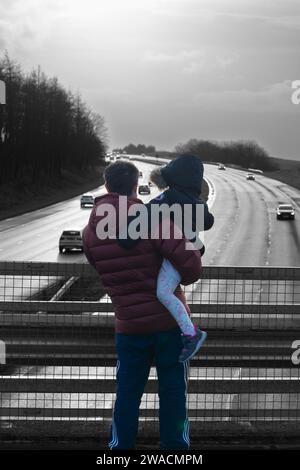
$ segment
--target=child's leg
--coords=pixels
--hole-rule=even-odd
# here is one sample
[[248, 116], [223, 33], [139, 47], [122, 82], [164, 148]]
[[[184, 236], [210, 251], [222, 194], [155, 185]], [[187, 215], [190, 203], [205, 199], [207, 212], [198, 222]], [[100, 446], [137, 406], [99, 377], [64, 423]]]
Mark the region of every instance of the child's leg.
[[183, 303], [175, 296], [174, 292], [181, 280], [180, 274], [167, 259], [164, 259], [158, 276], [157, 285], [157, 296], [159, 300], [169, 311], [177, 322], [183, 334], [194, 336], [195, 334], [195, 328], [189, 316]]

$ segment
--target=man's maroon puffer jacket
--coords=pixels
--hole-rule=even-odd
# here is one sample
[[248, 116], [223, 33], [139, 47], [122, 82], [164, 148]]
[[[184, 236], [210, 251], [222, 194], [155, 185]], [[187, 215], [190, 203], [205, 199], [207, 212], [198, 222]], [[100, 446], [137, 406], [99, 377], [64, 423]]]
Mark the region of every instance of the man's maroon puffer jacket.
[[[101, 281], [105, 290], [111, 298], [114, 307], [116, 319], [116, 332], [129, 334], [148, 333], [174, 328], [177, 324], [169, 312], [158, 300], [156, 296], [156, 287], [158, 274], [164, 257], [168, 258], [181, 275], [183, 285], [191, 284], [199, 279], [201, 271], [201, 257], [198, 250], [186, 250], [186, 243], [188, 243], [184, 238], [163, 240], [162, 238], [155, 240], [140, 240], [133, 249], [127, 250], [119, 246], [115, 239], [100, 240], [96, 234], [96, 225], [102, 217], [96, 215], [96, 210], [99, 205], [110, 203], [118, 210], [119, 204], [119, 193], [109, 193], [96, 199], [96, 204], [92, 211], [88, 225], [84, 228], [83, 237], [84, 251], [88, 260], [96, 269], [100, 276]], [[185, 304], [185, 298], [180, 286], [176, 289], [176, 294]], [[128, 206], [143, 202], [136, 198], [127, 198]]]

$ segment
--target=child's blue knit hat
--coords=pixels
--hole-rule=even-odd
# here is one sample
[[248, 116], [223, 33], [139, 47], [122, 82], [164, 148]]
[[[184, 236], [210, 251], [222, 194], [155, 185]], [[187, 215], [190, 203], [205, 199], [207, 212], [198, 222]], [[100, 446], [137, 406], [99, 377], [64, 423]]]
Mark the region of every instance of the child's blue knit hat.
[[193, 155], [184, 154], [179, 156], [175, 159], [170, 162], [165, 166], [161, 168], [161, 173], [164, 179], [169, 187], [175, 187], [183, 189], [187, 189], [195, 191], [199, 193], [201, 192], [201, 189], [203, 177], [203, 170], [204, 172], [203, 164], [200, 158]]

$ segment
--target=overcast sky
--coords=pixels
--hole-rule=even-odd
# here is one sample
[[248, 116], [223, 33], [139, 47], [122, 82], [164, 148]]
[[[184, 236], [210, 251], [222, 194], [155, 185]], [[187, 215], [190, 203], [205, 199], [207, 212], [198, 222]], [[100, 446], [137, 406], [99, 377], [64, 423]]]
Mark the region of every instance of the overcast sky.
[[217, 140], [255, 139], [274, 156], [300, 159], [300, 107], [291, 103], [291, 81], [300, 79], [300, 0], [50, 0], [0, 0], [0, 52], [5, 50], [28, 71], [39, 65], [48, 76], [57, 76], [60, 82], [74, 91], [78, 90], [91, 108], [104, 116], [109, 132], [111, 147], [123, 146], [130, 142], [152, 144], [161, 149], [173, 149], [175, 145], [192, 137]]

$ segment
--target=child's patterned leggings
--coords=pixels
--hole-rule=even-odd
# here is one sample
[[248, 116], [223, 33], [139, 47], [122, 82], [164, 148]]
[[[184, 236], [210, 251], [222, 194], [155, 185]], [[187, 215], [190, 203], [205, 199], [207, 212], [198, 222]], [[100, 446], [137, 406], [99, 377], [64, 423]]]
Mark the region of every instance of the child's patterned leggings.
[[179, 273], [173, 266], [169, 260], [164, 259], [158, 275], [157, 284], [157, 296], [160, 302], [167, 308], [174, 318], [184, 335], [195, 335], [195, 328], [189, 316], [183, 303], [178, 299], [174, 293], [181, 280], [181, 277]]

